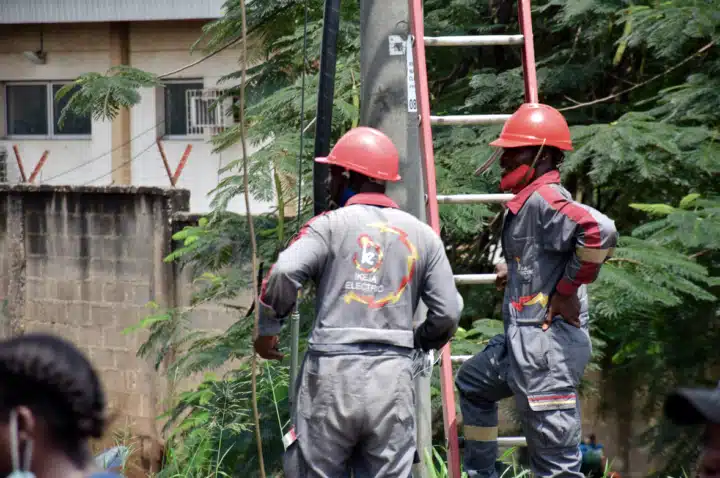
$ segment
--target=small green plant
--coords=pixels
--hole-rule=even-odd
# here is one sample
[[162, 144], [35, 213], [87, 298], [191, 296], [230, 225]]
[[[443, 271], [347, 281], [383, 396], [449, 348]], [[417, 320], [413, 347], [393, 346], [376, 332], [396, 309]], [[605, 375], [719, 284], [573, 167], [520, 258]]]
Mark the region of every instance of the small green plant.
[[[258, 472], [254, 426], [252, 415], [250, 369], [249, 363], [243, 363], [240, 367], [221, 378], [207, 373], [204, 380], [196, 389], [179, 394], [177, 405], [166, 414], [169, 451], [164, 469], [158, 474], [158, 478], [175, 478], [182, 477], [203, 478], [209, 476], [256, 476]], [[257, 391], [264, 443], [265, 461], [268, 471], [278, 472], [282, 449], [281, 437], [289, 419], [287, 411], [287, 378], [285, 369], [266, 362], [260, 372]]]
[[[445, 460], [445, 449], [436, 445], [431, 452], [425, 449], [425, 462], [429, 478], [449, 478], [449, 474]], [[516, 455], [517, 447], [511, 447], [503, 452], [497, 460], [505, 465], [505, 467], [499, 478], [523, 478], [531, 472], [520, 465]], [[468, 478], [468, 474], [463, 470], [460, 478]]]

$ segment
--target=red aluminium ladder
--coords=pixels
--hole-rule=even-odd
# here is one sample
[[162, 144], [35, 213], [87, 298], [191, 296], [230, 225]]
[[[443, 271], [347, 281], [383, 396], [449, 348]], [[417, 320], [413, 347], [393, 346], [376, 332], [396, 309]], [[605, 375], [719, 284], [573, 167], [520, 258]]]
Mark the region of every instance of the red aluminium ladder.
[[[497, 114], [446, 116], [432, 116], [430, 110], [425, 46], [480, 46], [517, 45], [521, 47], [525, 95], [525, 103], [538, 103], [538, 93], [531, 16], [530, 0], [518, 0], [518, 15], [521, 31], [519, 35], [456, 36], [436, 37], [426, 37], [424, 33], [423, 6], [421, 0], [409, 0], [410, 21], [413, 49], [406, 54], [414, 56], [415, 88], [417, 92], [417, 107], [419, 115], [421, 153], [423, 158], [427, 203], [428, 224], [440, 235], [438, 203], [455, 204], [503, 203], [512, 198], [510, 194], [437, 195], [433, 143], [431, 125], [482, 125], [503, 124], [511, 114]], [[462, 363], [471, 356], [451, 356], [449, 343], [441, 350], [441, 389], [445, 434], [448, 445], [448, 469], [450, 478], [461, 478], [461, 473], [452, 363]], [[495, 274], [455, 275], [456, 284], [494, 284]], [[525, 438], [498, 438], [499, 446], [525, 445]]]

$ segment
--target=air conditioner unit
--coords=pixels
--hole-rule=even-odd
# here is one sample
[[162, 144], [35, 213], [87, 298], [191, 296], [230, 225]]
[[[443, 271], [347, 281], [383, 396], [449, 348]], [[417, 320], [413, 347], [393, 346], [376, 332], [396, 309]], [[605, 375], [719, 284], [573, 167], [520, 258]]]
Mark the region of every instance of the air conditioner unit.
[[222, 99], [222, 91], [217, 89], [202, 89], [200, 90], [187, 90], [187, 105], [188, 109], [187, 122], [188, 133], [191, 134], [215, 133], [220, 131], [227, 123], [225, 112], [227, 108], [227, 103], [229, 99]]

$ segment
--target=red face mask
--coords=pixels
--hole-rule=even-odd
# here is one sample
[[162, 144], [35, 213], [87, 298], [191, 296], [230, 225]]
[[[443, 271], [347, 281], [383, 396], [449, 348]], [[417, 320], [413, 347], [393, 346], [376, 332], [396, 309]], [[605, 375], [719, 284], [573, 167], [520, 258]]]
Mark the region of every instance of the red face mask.
[[531, 182], [535, 174], [535, 169], [526, 164], [518, 167], [503, 176], [500, 183], [500, 191], [509, 191], [516, 195], [518, 193]]

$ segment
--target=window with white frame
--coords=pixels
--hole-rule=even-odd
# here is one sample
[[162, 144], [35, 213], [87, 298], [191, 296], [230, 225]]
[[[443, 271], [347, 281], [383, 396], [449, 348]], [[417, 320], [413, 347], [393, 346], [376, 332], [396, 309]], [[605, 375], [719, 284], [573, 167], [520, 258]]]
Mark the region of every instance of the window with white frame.
[[156, 110], [158, 115], [158, 135], [169, 137], [202, 137], [209, 134], [216, 134], [234, 122], [231, 113], [234, 98], [225, 96], [222, 90], [215, 88], [204, 88], [201, 80], [170, 80], [165, 82], [161, 91], [156, 91]]
[[62, 82], [34, 82], [30, 83], [6, 83], [5, 88], [6, 136], [21, 136], [53, 138], [86, 137], [91, 136], [91, 117], [76, 115], [68, 112], [61, 127], [58, 122], [63, 109], [67, 104], [74, 90], [70, 92], [59, 101], [55, 100], [55, 94], [68, 83]]
[[182, 81], [168, 81], [164, 86], [164, 101], [165, 123], [164, 128], [166, 136], [190, 136], [195, 135], [193, 131], [188, 131], [188, 91], [193, 90], [202, 90], [204, 86], [202, 80], [186, 80]]

